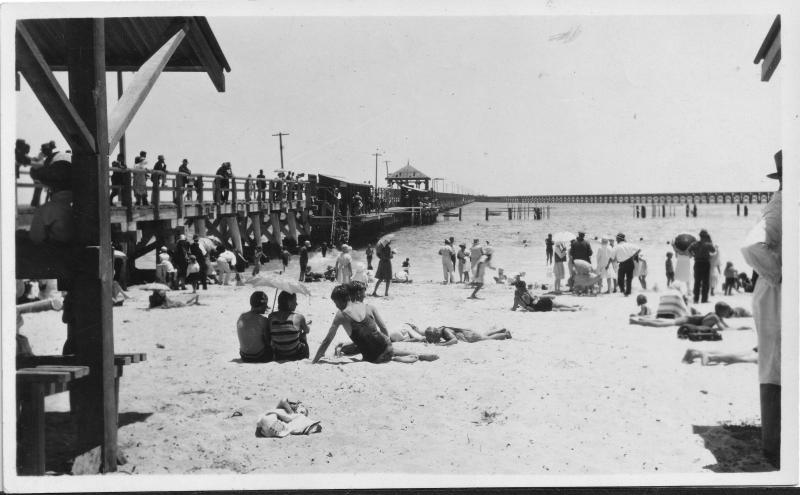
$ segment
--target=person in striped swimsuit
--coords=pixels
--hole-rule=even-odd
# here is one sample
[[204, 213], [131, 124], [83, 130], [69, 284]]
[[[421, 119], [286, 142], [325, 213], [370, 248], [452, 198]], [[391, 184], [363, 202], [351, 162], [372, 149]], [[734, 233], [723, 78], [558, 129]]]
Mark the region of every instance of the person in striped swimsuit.
[[306, 336], [310, 331], [304, 315], [295, 312], [297, 305], [296, 295], [283, 291], [277, 297], [278, 310], [268, 315], [268, 324], [270, 339], [270, 343], [275, 361], [291, 361], [309, 358], [309, 349]]

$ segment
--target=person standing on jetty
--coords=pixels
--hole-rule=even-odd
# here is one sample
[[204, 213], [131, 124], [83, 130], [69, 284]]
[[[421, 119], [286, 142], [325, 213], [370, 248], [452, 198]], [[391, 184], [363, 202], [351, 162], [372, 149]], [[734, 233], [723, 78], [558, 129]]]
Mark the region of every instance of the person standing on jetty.
[[258, 201], [265, 201], [266, 193], [265, 195], [267, 183], [266, 178], [264, 174], [263, 169], [260, 169], [258, 175], [256, 176], [257, 186], [258, 193], [257, 198]]
[[191, 201], [192, 182], [189, 176], [192, 173], [188, 166], [188, 160], [184, 158], [178, 170], [179, 174], [177, 174], [175, 180], [177, 189], [176, 196], [181, 194], [185, 190], [185, 201]]
[[748, 243], [741, 251], [747, 264], [751, 266], [759, 275], [753, 291], [752, 306], [758, 341], [758, 354], [763, 452], [769, 462], [780, 469], [781, 401], [781, 341], [782, 241], [782, 151], [778, 151], [774, 157], [777, 171], [766, 176], [779, 181], [779, 188], [764, 209], [761, 220], [754, 230], [748, 237]]
[[374, 277], [377, 279], [372, 295], [377, 297], [377, 290], [381, 282], [385, 282], [385, 292], [384, 296], [388, 296], [389, 288], [393, 273], [391, 262], [393, 255], [391, 247], [392, 238], [385, 236], [378, 241], [376, 248], [376, 253], [379, 259], [378, 266]]
[[482, 247], [480, 246], [479, 239], [473, 239], [473, 243], [470, 249], [470, 260], [472, 276], [473, 282], [476, 277], [476, 272], [478, 261], [482, 255]]
[[454, 281], [453, 273], [454, 269], [452, 258], [455, 254], [449, 240], [445, 239], [444, 244], [439, 250], [438, 253], [441, 257], [444, 281], [443, 283], [447, 284]]
[[691, 244], [688, 249], [689, 254], [694, 257], [694, 279], [693, 300], [695, 304], [699, 302], [705, 303], [708, 302], [710, 273], [711, 265], [711, 256], [716, 253], [713, 243], [707, 230], [703, 229], [699, 232], [699, 240]]
[[163, 155], [158, 155], [157, 161], [153, 167], [153, 172], [150, 176], [153, 187], [151, 193], [151, 202], [155, 204], [157, 195], [158, 197], [156, 186], [163, 187], [166, 183], [166, 174], [167, 168]]
[[135, 206], [147, 206], [148, 204], [146, 188], [146, 183], [148, 176], [146, 166], [147, 166], [146, 153], [145, 151], [141, 151], [139, 156], [135, 158], [134, 169], [138, 172], [133, 174], [132, 186], [135, 199]]
[[552, 234], [550, 232], [545, 240], [546, 248], [546, 264], [553, 264], [553, 249], [554, 243], [552, 238]]

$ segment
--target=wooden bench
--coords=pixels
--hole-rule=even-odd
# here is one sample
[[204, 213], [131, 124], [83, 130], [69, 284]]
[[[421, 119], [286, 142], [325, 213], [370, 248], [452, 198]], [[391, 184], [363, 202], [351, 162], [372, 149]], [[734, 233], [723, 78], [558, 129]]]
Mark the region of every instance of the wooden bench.
[[[77, 364], [77, 357], [73, 355], [62, 356], [51, 355], [49, 356], [35, 356], [17, 359], [17, 392], [18, 434], [20, 445], [19, 473], [23, 475], [43, 475], [45, 471], [45, 413], [44, 400], [46, 396], [68, 391], [71, 383], [90, 374], [90, 367]], [[119, 380], [123, 373], [124, 366], [147, 360], [145, 353], [115, 354], [115, 397], [118, 407], [119, 401]]]

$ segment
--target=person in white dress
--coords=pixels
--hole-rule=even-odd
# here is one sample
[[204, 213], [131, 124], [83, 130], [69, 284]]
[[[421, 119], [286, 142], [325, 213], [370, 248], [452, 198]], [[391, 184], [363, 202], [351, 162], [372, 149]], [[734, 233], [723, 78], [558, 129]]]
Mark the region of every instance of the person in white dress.
[[598, 249], [596, 260], [596, 272], [601, 276], [601, 280], [599, 289], [602, 290], [602, 279], [606, 279], [607, 289], [606, 293], [610, 293], [612, 289], [612, 280], [615, 276], [612, 269], [609, 265], [609, 260], [611, 257], [611, 249], [609, 246], [609, 239], [603, 238], [601, 241], [601, 245]]

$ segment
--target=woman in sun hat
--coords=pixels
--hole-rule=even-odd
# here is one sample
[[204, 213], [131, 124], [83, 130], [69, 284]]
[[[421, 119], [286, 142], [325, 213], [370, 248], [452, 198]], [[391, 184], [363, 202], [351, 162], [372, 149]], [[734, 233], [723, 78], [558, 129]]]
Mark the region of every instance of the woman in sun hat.
[[351, 249], [349, 245], [343, 244], [341, 247], [341, 252], [336, 261], [336, 278], [338, 282], [344, 284], [349, 283], [353, 275], [352, 266], [352, 259], [350, 253]]

